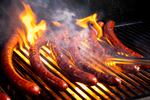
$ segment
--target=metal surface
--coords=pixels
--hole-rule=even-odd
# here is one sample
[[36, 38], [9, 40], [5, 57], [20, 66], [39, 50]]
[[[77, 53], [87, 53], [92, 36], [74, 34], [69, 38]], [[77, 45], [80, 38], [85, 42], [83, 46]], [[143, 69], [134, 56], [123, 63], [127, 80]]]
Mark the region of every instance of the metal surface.
[[120, 63], [125, 64], [137, 64], [146, 65], [150, 66], [150, 59], [142, 58], [121, 58], [113, 57], [111, 58], [107, 58], [106, 62], [109, 61], [113, 61], [111, 62], [122, 64]]

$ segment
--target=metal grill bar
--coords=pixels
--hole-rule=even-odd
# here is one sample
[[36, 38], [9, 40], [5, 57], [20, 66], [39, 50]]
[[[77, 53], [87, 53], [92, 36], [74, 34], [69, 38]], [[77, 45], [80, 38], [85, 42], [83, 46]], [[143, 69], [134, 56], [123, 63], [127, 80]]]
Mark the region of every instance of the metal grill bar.
[[[114, 70], [116, 75], [117, 74], [118, 75], [119, 75], [119, 76], [120, 78], [124, 79], [125, 77], [125, 81], [128, 82], [126, 86], [128, 86], [128, 84], [132, 84], [132, 86], [135, 86], [134, 89], [136, 87], [138, 90], [135, 91], [141, 90], [141, 92], [145, 92], [143, 90], [142, 91], [140, 87], [139, 89], [139, 83], [138, 83], [134, 80], [131, 79], [131, 78], [124, 74], [120, 73], [120, 74], [119, 74], [118, 74], [117, 70], [115, 70], [113, 69], [115, 68], [111, 68], [113, 73]], [[98, 65], [98, 62], [96, 66], [100, 66], [101, 70], [103, 67], [99, 65]], [[104, 71], [109, 73], [109, 71], [108, 70]], [[129, 94], [130, 94], [132, 93], [128, 93], [128, 91], [125, 92]], [[94, 63], [94, 61], [90, 61], [93, 63]], [[126, 88], [130, 89], [129, 87]], [[120, 76], [120, 75], [121, 74], [123, 75]], [[138, 92], [137, 94], [139, 94]], [[96, 59], [95, 58], [95, 60], [96, 60]], [[100, 62], [99, 61], [99, 63], [100, 63]], [[105, 67], [106, 67], [106, 66], [105, 65]], [[115, 67], [116, 67], [116, 66], [115, 65]], [[134, 87], [132, 87], [132, 88], [133, 88]], [[122, 89], [122, 91], [123, 91], [123, 90]], [[133, 90], [131, 90], [131, 91], [132, 91]], [[134, 91], [134, 93], [135, 93], [135, 92]]]
[[150, 32], [149, 27], [150, 29], [149, 25], [142, 23], [138, 23], [140, 24], [129, 25], [122, 27], [116, 27], [115, 31], [116, 31], [118, 38], [120, 38], [120, 41], [121, 39], [123, 43], [128, 46], [134, 50], [138, 51], [140, 53], [146, 57], [149, 57], [150, 53], [149, 49], [150, 49], [149, 43], [150, 41]]
[[135, 64], [148, 65], [149, 67], [150, 63], [150, 59], [142, 58], [128, 58], [130, 57], [126, 58], [121, 58], [113, 57], [111, 58], [111, 57], [106, 60], [107, 61], [114, 61], [112, 62], [117, 63], [130, 64]]
[[[114, 95], [116, 95], [116, 96], [115, 100], [117, 98], [118, 94], [118, 92], [121, 97], [118, 98], [124, 99], [122, 98], [126, 99], [126, 97], [134, 97], [138, 95], [143, 93], [144, 91], [145, 95], [147, 91], [148, 92], [146, 88], [141, 87], [140, 82], [134, 81], [136, 80], [131, 79], [131, 76], [128, 76], [122, 73], [123, 74], [118, 74], [117, 70], [113, 69], [115, 68], [109, 68], [112, 70], [109, 70], [105, 68], [102, 67], [104, 72], [109, 72], [109, 73], [117, 76], [123, 79], [123, 85], [119, 87], [111, 87], [111, 89], [109, 85], [109, 88], [105, 87], [106, 86], [100, 83], [97, 84], [99, 85], [92, 87], [88, 87], [83, 84], [79, 83], [74, 83], [66, 82], [70, 84], [74, 84], [73, 87], [74, 85], [76, 89], [73, 89], [72, 85], [68, 86], [71, 87], [68, 89], [73, 91], [71, 95], [74, 95], [70, 97], [74, 97], [75, 93], [77, 95], [76, 97], [84, 99], [111, 99], [115, 98], [110, 95], [107, 95], [110, 93]], [[55, 90], [54, 92], [51, 88], [50, 94], [53, 94], [54, 97], [58, 99], [59, 98], [61, 98], [61, 96], [57, 96], [56, 94], [59, 94], [63, 96], [65, 98], [69, 98], [70, 96], [68, 95], [66, 95], [72, 91], [69, 91], [61, 92], [57, 93]], [[45, 64], [47, 60], [48, 61], [50, 62], [52, 62], [47, 59], [47, 56], [43, 59], [46, 59], [46, 61], [43, 60], [42, 60], [45, 65], [48, 66], [50, 65], [46, 64]], [[27, 54], [23, 56], [25, 57], [28, 57], [27, 51], [24, 50], [26, 49], [22, 49], [22, 53], [23, 52]], [[112, 90], [116, 90], [117, 94], [113, 93]], [[96, 64], [94, 65], [99, 66], [101, 65], [98, 65], [98, 62], [95, 62]], [[21, 50], [16, 51], [15, 49], [15, 53], [21, 52], [19, 51]], [[146, 83], [146, 86], [147, 87], [150, 87], [148, 86], [147, 85]], [[96, 92], [99, 91], [97, 95], [97, 93], [94, 92]], [[25, 59], [23, 58], [22, 58], [23, 60]], [[109, 91], [109, 93], [106, 92]], [[29, 65], [29, 60], [28, 63]], [[92, 61], [93, 62], [94, 64], [94, 61]], [[50, 70], [51, 71], [53, 68]], [[134, 92], [133, 90], [134, 88]], [[44, 56], [44, 53], [43, 54]], [[99, 96], [100, 95], [102, 96]]]

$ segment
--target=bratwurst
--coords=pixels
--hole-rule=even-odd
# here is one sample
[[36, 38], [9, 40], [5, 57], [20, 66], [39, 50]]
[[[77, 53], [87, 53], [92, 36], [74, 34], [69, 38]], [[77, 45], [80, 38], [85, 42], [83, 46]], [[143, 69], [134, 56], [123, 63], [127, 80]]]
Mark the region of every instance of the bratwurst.
[[11, 100], [9, 96], [5, 93], [0, 92], [0, 99], [3, 100]]
[[37, 85], [33, 82], [31, 82], [21, 77], [16, 71], [13, 64], [12, 60], [13, 50], [17, 45], [19, 42], [20, 37], [19, 37], [18, 33], [14, 33], [16, 34], [11, 35], [7, 42], [6, 43], [2, 51], [1, 59], [2, 65], [1, 67], [5, 74], [14, 85], [23, 91], [28, 93], [31, 94], [40, 94], [40, 89], [38, 85]]
[[39, 53], [40, 48], [44, 45], [46, 45], [47, 42], [45, 38], [39, 38], [36, 42], [35, 44], [31, 45], [29, 53], [30, 53], [30, 57], [29, 60], [30, 58], [31, 67], [32, 71], [36, 73], [41, 79], [43, 79], [44, 82], [47, 83], [48, 86], [51, 87], [53, 86], [60, 90], [65, 90], [68, 86], [66, 82], [65, 82], [61, 79], [51, 73], [44, 65], [40, 59], [40, 51]]
[[[109, 41], [110, 39], [110, 41], [116, 50], [116, 51], [120, 50], [120, 49], [124, 51], [128, 54], [132, 56], [139, 57], [137, 58], [142, 58], [142, 55], [134, 51], [123, 44], [117, 37], [115, 32], [114, 31], [115, 22], [111, 20], [107, 22], [104, 26], [104, 35]], [[145, 69], [146, 69], [150, 68], [150, 66], [143, 65], [141, 66], [140, 67], [140, 68]], [[139, 68], [138, 68], [134, 66], [133, 67], [135, 67], [131, 69], [135, 69], [132, 71], [139, 71]], [[129, 66], [131, 67], [133, 66]]]

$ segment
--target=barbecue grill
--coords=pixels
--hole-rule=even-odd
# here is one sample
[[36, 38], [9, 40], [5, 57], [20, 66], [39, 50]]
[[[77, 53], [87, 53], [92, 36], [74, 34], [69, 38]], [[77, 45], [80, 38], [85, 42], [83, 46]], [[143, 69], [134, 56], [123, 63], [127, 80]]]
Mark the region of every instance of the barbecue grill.
[[[57, 66], [55, 61], [48, 55], [52, 52], [51, 51], [48, 47], [44, 46], [41, 51], [41, 59], [46, 67], [53, 73], [67, 82], [69, 86], [66, 91], [57, 91], [57, 89], [53, 88], [48, 88], [40, 78], [35, 75], [34, 74], [29, 68], [30, 65], [28, 57], [29, 57], [28, 51], [28, 47], [20, 48], [15, 48], [14, 50], [13, 61], [16, 66], [16, 70], [20, 73], [20, 75], [30, 80], [34, 81], [40, 86], [42, 90], [42, 94], [40, 96], [34, 97], [26, 95], [24, 95], [26, 98], [31, 99], [40, 97], [46, 99], [50, 98], [61, 99], [135, 99], [148, 96], [150, 95], [150, 70], [141, 70], [140, 73], [134, 74], [118, 73], [116, 69], [113, 67], [114, 68], [109, 67], [105, 68], [100, 68], [106, 73], [110, 73], [117, 76], [123, 80], [122, 85], [116, 87], [114, 86], [110, 86], [105, 84], [99, 83], [97, 85], [93, 86], [87, 86], [84, 84], [77, 82], [76, 83], [71, 80], [70, 81], [58, 66]], [[138, 36], [137, 31], [138, 29], [138, 32], [142, 32], [143, 30], [147, 30], [143, 32], [148, 32], [148, 28], [149, 27], [143, 27], [145, 24], [143, 22], [139, 22], [137, 23], [136, 23], [121, 25], [116, 26], [115, 30], [116, 30], [118, 36], [126, 45], [130, 47], [134, 47], [134, 50], [144, 55], [145, 54], [149, 55], [149, 51], [148, 43], [143, 45], [148, 48], [142, 48], [134, 46], [134, 45], [135, 44], [127, 39], [131, 39], [137, 43], [142, 44], [141, 40], [149, 41], [150, 39], [148, 35], [145, 37], [144, 35], [141, 39], [141, 36]], [[11, 92], [10, 95], [15, 99], [18, 98], [22, 98], [22, 93], [21, 97], [17, 94], [21, 94], [17, 92], [15, 94], [17, 96], [12, 96], [13, 95]], [[99, 62], [95, 60], [95, 61], [91, 62], [95, 64], [98, 66]], [[4, 91], [9, 91], [9, 89], [5, 87]], [[90, 61], [90, 58], [85, 59]]]
[[[30, 66], [29, 57], [29, 45], [25, 45], [25, 46], [21, 48], [17, 48], [17, 46], [14, 50], [13, 59], [13, 63], [16, 67], [16, 71], [23, 77], [31, 81], [33, 81], [39, 85], [41, 89], [41, 94], [37, 96], [32, 96], [24, 93], [15, 87], [12, 86], [10, 81], [2, 74], [4, 73], [0, 71], [0, 83], [2, 87], [0, 87], [0, 91], [3, 91], [7, 93], [12, 99], [17, 100], [29, 100], [34, 99], [38, 100], [45, 99], [43, 100], [54, 99], [65, 99], [69, 100], [74, 99], [87, 99], [89, 100], [94, 99], [113, 100], [120, 99], [124, 100], [131, 99], [137, 99], [150, 96], [150, 69], [146, 70], [141, 69], [139, 73], [134, 74], [130, 74], [122, 72], [118, 72], [118, 68], [117, 66], [113, 67], [109, 64], [102, 65], [100, 61], [91, 57], [90, 58], [86, 57], [83, 58], [88, 61], [89, 61], [94, 65], [98, 67], [102, 72], [111, 74], [118, 77], [122, 79], [122, 84], [118, 86], [110, 86], [106, 84], [102, 83], [97, 83], [97, 85], [92, 86], [88, 86], [84, 84], [79, 82], [75, 82], [67, 77], [67, 76], [57, 65], [51, 54], [52, 52], [47, 45], [43, 46], [41, 50], [40, 51], [40, 58], [46, 67], [51, 72], [55, 75], [62, 79], [67, 83], [69, 87], [64, 91], [59, 91], [55, 88], [53, 87], [49, 88], [44, 82], [29, 69], [31, 65]], [[123, 24], [119, 24], [115, 26], [115, 30], [119, 39], [127, 46], [137, 52], [143, 55], [146, 59], [150, 59], [150, 45], [149, 47], [150, 39], [150, 26], [149, 24], [144, 22], [145, 21], [137, 21], [135, 22]]]

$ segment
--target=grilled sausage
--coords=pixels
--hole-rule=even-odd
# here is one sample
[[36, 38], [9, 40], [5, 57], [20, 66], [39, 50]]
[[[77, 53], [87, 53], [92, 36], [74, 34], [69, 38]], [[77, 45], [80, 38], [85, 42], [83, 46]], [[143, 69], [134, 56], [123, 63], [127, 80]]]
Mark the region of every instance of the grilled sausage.
[[118, 78], [112, 75], [100, 72], [99, 72], [95, 70], [91, 67], [82, 63], [79, 63], [78, 61], [78, 66], [81, 66], [79, 67], [86, 71], [93, 74], [97, 77], [98, 81], [109, 85], [113, 85], [116, 86], [121, 84], [121, 79]]
[[[114, 28], [115, 24], [113, 21], [110, 21], [105, 24], [107, 25], [104, 25], [104, 36], [109, 40], [116, 51], [120, 50], [124, 50], [124, 52], [129, 53], [134, 56], [139, 56], [139, 54], [130, 49], [122, 44], [123, 43], [119, 40], [114, 32]], [[129, 72], [134, 73], [139, 71], [140, 67], [135, 65], [136, 66], [133, 65], [129, 65], [125, 66], [123, 65], [118, 66], [125, 72]]]
[[1, 91], [0, 96], [0, 100], [11, 100], [9, 96], [5, 93], [2, 93]]
[[121, 50], [120, 49], [127, 51], [127, 53], [131, 54], [132, 55], [137, 57], [141, 57], [141, 55], [129, 48], [124, 45], [117, 37], [114, 31], [115, 22], [111, 20], [107, 22], [105, 26], [104, 24], [104, 36], [108, 38], [108, 39], [117, 50]]
[[13, 34], [6, 43], [4, 48], [3, 48], [1, 57], [1, 61], [3, 65], [3, 66], [0, 67], [3, 69], [3, 70], [5, 74], [11, 81], [14, 85], [23, 91], [28, 93], [31, 94], [40, 94], [40, 91], [39, 86], [38, 86], [33, 82], [31, 82], [23, 78], [16, 72], [14, 67], [13, 64], [12, 60], [13, 50], [14, 48], [17, 44], [19, 40], [19, 36], [16, 32], [16, 34]]
[[[100, 44], [97, 40], [97, 35], [96, 37], [97, 32], [93, 26], [91, 25], [89, 25], [90, 33], [89, 34], [90, 38], [89, 36], [89, 42], [93, 44], [93, 45], [90, 46], [94, 46], [95, 44], [95, 47], [92, 47], [93, 49], [96, 48], [100, 48], [99, 52], [101, 50], [102, 52], [102, 49], [104, 48], [100, 47]], [[124, 65], [120, 65], [122, 66], [119, 66], [123, 71], [128, 72], [138, 72], [140, 68], [139, 66], [130, 65], [126, 67]], [[108, 46], [107, 49], [106, 47], [104, 51], [103, 49], [103, 52], [100, 53], [101, 55], [107, 52], [108, 54], [109, 50], [109, 49], [113, 49], [114, 48], [110, 48], [110, 45], [108, 49]], [[100, 28], [103, 24], [101, 21], [99, 24]], [[97, 49], [96, 50], [95, 52], [99, 50]], [[110, 39], [112, 38], [107, 38]], [[102, 42], [101, 44], [103, 44]], [[115, 46], [117, 46], [116, 44]], [[105, 26], [104, 27], [105, 29]]]
[[[103, 41], [98, 42], [97, 38], [97, 34], [98, 34], [96, 29], [89, 23], [88, 27], [89, 25], [89, 35], [88, 42], [93, 51], [96, 55], [101, 56], [106, 53], [108, 53], [110, 49], [108, 49], [107, 50], [108, 46], [109, 46], [109, 48], [111, 47], [109, 45], [105, 43], [105, 45]], [[100, 27], [103, 27], [104, 23], [102, 22], [100, 22], [98, 23]], [[102, 36], [100, 40], [102, 40], [103, 37]]]
[[[107, 22], [105, 26], [104, 24], [104, 36], [108, 38], [108, 39], [117, 50], [123, 49], [121, 50], [128, 51], [126, 52], [133, 56], [141, 58], [143, 56], [141, 55], [140, 54], [125, 46], [117, 37], [114, 31], [115, 22], [111, 20]], [[150, 66], [149, 66], [144, 65], [140, 66], [140, 68], [145, 69], [150, 68]]]
[[124, 69], [126, 73], [135, 73], [139, 71], [140, 67], [138, 65], [134, 65], [130, 64], [132, 65], [128, 64], [117, 64], [117, 66], [119, 66], [123, 71]]
[[61, 79], [52, 74], [44, 65], [40, 59], [40, 55], [39, 50], [41, 47], [42, 46], [46, 44], [47, 42], [44, 38], [40, 38], [35, 44], [31, 46], [29, 53], [30, 53], [30, 58], [31, 68], [33, 71], [34, 72], [42, 79], [43, 79], [44, 82], [47, 83], [48, 86], [51, 87], [53, 86], [59, 89], [60, 90], [65, 90], [68, 86], [66, 82], [65, 82]]
[[69, 75], [70, 78], [71, 76], [74, 80], [75, 81], [81, 82], [89, 85], [95, 85], [97, 82], [97, 78], [93, 75], [89, 73], [85, 72], [81, 70], [70, 61], [70, 59], [69, 59], [62, 53], [61, 52], [58, 48], [59, 47], [57, 47], [53, 45], [53, 50], [54, 54], [56, 57], [58, 65], [62, 68], [63, 71]]

